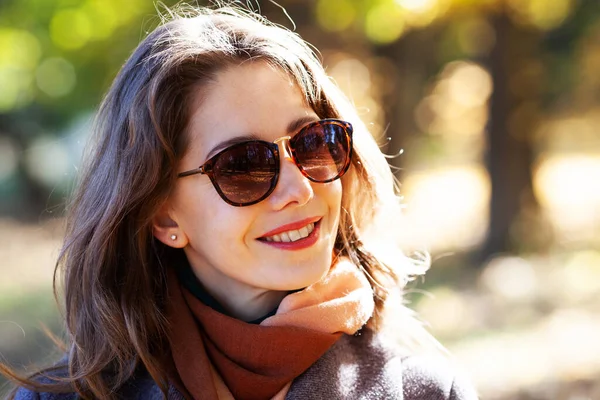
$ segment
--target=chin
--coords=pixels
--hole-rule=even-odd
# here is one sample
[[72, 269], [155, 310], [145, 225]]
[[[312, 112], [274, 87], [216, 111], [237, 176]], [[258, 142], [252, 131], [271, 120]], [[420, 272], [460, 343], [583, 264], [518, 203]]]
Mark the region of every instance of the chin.
[[313, 268], [299, 269], [304, 272], [301, 274], [295, 274], [295, 276], [291, 276], [289, 283], [288, 281], [285, 290], [296, 290], [305, 288], [317, 282], [323, 278], [328, 272], [331, 266], [331, 260], [327, 260], [329, 262], [317, 263], [321, 265], [317, 268], [311, 267]]

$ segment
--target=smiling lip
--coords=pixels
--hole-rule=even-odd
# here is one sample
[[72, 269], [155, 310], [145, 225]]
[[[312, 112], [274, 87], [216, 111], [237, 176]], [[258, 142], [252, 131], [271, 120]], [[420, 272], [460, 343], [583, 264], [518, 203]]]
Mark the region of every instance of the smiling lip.
[[[264, 236], [258, 239], [261, 242], [272, 247], [283, 250], [299, 250], [307, 248], [315, 244], [319, 238], [321, 218], [317, 217], [315, 218], [309, 218], [279, 227], [269, 232]], [[314, 228], [310, 234], [306, 237], [292, 242], [283, 242], [268, 241], [264, 238], [291, 230], [297, 230], [311, 223], [314, 223]]]
[[292, 230], [297, 230], [311, 223], [315, 223], [321, 219], [321, 217], [311, 217], [295, 222], [289, 224], [283, 225], [275, 229], [264, 234], [260, 239], [264, 239], [266, 237], [271, 236]]

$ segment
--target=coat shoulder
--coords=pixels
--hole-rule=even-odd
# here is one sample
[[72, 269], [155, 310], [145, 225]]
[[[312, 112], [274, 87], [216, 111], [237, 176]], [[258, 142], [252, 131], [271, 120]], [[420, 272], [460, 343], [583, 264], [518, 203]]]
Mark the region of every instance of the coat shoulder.
[[74, 400], [78, 397], [73, 393], [42, 393], [21, 387], [17, 391], [15, 395], [14, 400]]
[[372, 400], [378, 399], [429, 400], [477, 400], [478, 397], [472, 385], [458, 371], [451, 363], [441, 356], [420, 356], [408, 354], [390, 336], [365, 329], [353, 336], [345, 335], [320, 359], [294, 381], [285, 400], [341, 399]]
[[463, 372], [442, 355], [417, 355], [409, 354], [387, 335], [364, 329], [364, 335], [348, 338], [348, 345], [352, 347], [363, 365], [369, 365], [373, 368], [372, 372], [377, 378], [393, 382], [401, 387], [402, 396], [404, 400], [475, 400], [479, 398], [473, 385]]
[[403, 391], [405, 400], [476, 400], [479, 398], [475, 389], [467, 377], [448, 361], [440, 356], [411, 356], [402, 358], [402, 369]]
[[[74, 392], [62, 393], [40, 392], [24, 387], [19, 387], [15, 393], [14, 400], [75, 400], [77, 397]], [[42, 385], [46, 384], [49, 385], [54, 384], [57, 382], [54, 378], [64, 377], [67, 373], [66, 367], [57, 365], [51, 369], [51, 372], [47, 373], [39, 373], [33, 377], [33, 380]]]

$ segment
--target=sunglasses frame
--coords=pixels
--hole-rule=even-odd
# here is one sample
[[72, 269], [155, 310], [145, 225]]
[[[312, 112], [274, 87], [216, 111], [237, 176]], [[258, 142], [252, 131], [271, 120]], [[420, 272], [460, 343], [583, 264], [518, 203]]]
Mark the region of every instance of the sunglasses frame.
[[[291, 156], [293, 161], [304, 177], [313, 182], [320, 183], [326, 183], [334, 181], [340, 178], [346, 173], [350, 166], [353, 152], [353, 129], [351, 123], [337, 119], [322, 119], [308, 124], [299, 130], [297, 134], [293, 136], [283, 136], [271, 142], [260, 140], [253, 140], [237, 143], [222, 150], [214, 155], [198, 168], [182, 172], [177, 175], [178, 178], [199, 174], [207, 175], [220, 197], [227, 203], [233, 206], [240, 207], [249, 206], [260, 202], [268, 197], [274, 190], [278, 182], [281, 165], [278, 142], [286, 140], [287, 142], [286, 146]], [[213, 167], [219, 157], [224, 153], [237, 147], [246, 146], [254, 143], [267, 146], [273, 153], [276, 162], [275, 173], [271, 181], [270, 186], [266, 193], [259, 198], [250, 202], [241, 203], [232, 201], [226, 197], [215, 178]], [[304, 168], [299, 164], [294, 144], [300, 135], [315, 126], [321, 126], [323, 125], [337, 125], [342, 127], [346, 135], [348, 149], [348, 154], [344, 165], [340, 171], [335, 177], [325, 180], [317, 180], [308, 175]]]

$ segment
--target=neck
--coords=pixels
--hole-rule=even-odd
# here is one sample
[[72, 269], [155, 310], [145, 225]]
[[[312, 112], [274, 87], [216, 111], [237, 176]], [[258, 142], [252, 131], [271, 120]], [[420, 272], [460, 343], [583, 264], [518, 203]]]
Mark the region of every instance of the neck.
[[270, 291], [262, 289], [256, 289], [253, 291], [246, 288], [246, 293], [240, 293], [236, 296], [232, 296], [227, 293], [221, 293], [218, 291], [212, 291], [207, 288], [207, 292], [217, 300], [223, 307], [228, 315], [240, 320], [248, 322], [256, 320], [266, 315], [273, 310], [278, 307], [282, 300], [289, 292], [284, 291]]
[[192, 260], [180, 259], [179, 277], [185, 284], [191, 292], [207, 305], [227, 315], [246, 322], [256, 321], [266, 316], [275, 310], [289, 291], [271, 290], [250, 286], [227, 276], [215, 269], [209, 268], [195, 268]]

